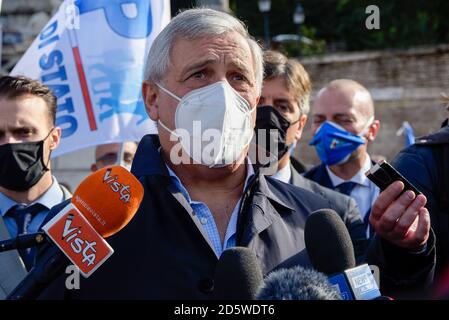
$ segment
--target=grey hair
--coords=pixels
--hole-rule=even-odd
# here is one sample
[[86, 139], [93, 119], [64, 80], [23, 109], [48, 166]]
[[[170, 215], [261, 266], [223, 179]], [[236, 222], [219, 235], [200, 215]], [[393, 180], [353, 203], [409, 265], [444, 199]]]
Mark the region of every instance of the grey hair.
[[184, 11], [173, 18], [170, 22], [159, 34], [154, 40], [148, 54], [146, 63], [144, 76], [146, 80], [156, 82], [160, 81], [170, 65], [170, 51], [176, 39], [180, 38], [192, 40], [204, 37], [208, 37], [222, 35], [229, 32], [236, 32], [244, 37], [249, 45], [254, 63], [254, 67], [256, 86], [259, 93], [261, 92], [263, 77], [263, 61], [262, 50], [258, 43], [250, 37], [245, 25], [238, 19], [226, 13], [210, 9], [202, 8], [197, 8]]

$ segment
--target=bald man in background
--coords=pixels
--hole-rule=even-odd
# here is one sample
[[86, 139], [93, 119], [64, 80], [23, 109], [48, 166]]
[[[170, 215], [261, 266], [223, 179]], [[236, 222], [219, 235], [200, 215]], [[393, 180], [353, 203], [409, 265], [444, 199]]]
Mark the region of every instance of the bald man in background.
[[312, 116], [313, 120], [312, 129], [313, 138], [310, 144], [314, 146], [321, 160], [321, 164], [306, 172], [305, 177], [310, 179], [322, 185], [352, 197], [357, 203], [369, 237], [373, 231], [369, 228], [369, 213], [374, 202], [379, 195], [379, 188], [365, 176], [365, 172], [369, 170], [373, 164], [367, 150], [369, 144], [375, 140], [381, 123], [374, 116], [374, 106], [372, 98], [367, 89], [355, 81], [346, 79], [338, 79], [329, 83], [319, 91], [312, 108]]
[[[91, 171], [94, 172], [106, 166], [118, 164], [117, 159], [120, 149], [121, 143], [111, 143], [109, 144], [98, 145], [95, 150], [95, 162], [91, 166]], [[134, 155], [137, 149], [137, 142], [129, 141], [124, 143], [123, 158], [121, 163], [126, 169], [130, 170]]]

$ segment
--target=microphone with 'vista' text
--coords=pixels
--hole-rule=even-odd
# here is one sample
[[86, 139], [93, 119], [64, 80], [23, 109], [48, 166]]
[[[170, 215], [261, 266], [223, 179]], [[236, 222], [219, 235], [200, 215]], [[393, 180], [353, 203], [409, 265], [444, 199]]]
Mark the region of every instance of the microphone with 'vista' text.
[[113, 250], [104, 239], [116, 233], [126, 226], [138, 210], [143, 197], [143, 188], [139, 181], [128, 171], [120, 166], [108, 166], [93, 173], [83, 180], [74, 193], [72, 198], [52, 208], [43, 224], [42, 229], [49, 241], [38, 250], [34, 266], [20, 284], [11, 292], [7, 298], [12, 300], [23, 299], [34, 299], [55, 279], [62, 274], [70, 262], [77, 266], [83, 276], [87, 278], [96, 270], [113, 254]]

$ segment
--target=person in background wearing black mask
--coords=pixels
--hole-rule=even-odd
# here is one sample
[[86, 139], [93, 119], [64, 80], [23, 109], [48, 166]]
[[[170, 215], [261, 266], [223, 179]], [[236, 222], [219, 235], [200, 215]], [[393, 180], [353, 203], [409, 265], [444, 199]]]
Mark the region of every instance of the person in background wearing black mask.
[[[272, 177], [284, 182], [309, 190], [320, 195], [329, 201], [329, 205], [339, 214], [346, 225], [353, 241], [356, 258], [360, 261], [363, 257], [368, 242], [356, 203], [353, 199], [330, 189], [324, 187], [315, 182], [305, 178], [298, 172], [293, 164], [290, 150], [301, 138], [309, 110], [309, 98], [311, 90], [311, 83], [307, 72], [297, 60], [289, 59], [281, 53], [272, 50], [264, 52], [264, 80], [256, 118], [256, 137], [259, 137], [257, 131], [273, 129], [278, 131], [277, 139], [268, 141], [277, 153], [277, 172]], [[268, 151], [270, 146], [265, 146]], [[261, 143], [266, 141], [257, 141]]]
[[[0, 240], [13, 238], [20, 234], [37, 232], [51, 207], [65, 200], [71, 196], [69, 192], [59, 185], [56, 179], [51, 175], [50, 154], [59, 144], [61, 137], [61, 128], [55, 126], [56, 106], [56, 98], [48, 87], [38, 81], [23, 77], [4, 76], [0, 78]], [[0, 253], [0, 299], [4, 298], [23, 278], [33, 265], [35, 252], [34, 248], [23, 250]]]

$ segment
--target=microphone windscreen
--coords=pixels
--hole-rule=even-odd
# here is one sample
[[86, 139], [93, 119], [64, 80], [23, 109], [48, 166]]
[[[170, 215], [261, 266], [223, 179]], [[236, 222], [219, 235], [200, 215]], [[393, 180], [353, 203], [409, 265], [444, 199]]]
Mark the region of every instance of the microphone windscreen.
[[297, 265], [296, 267], [288, 269], [281, 269], [271, 273], [266, 278], [263, 285], [257, 295], [257, 300], [341, 300], [341, 297], [338, 291], [329, 282], [327, 278], [324, 274], [315, 271], [311, 269], [306, 269]]
[[334, 210], [328, 209], [321, 209], [312, 213], [306, 220], [304, 233], [306, 248], [311, 261], [315, 269], [328, 275], [334, 274], [355, 267], [355, 260], [353, 244], [348, 231], [344, 223], [338, 214]]
[[220, 300], [253, 300], [263, 281], [263, 275], [258, 261], [254, 253], [247, 248], [241, 247], [234, 247], [224, 251], [218, 260], [215, 272], [213, 298]]
[[72, 198], [72, 202], [81, 212], [99, 234], [104, 237], [111, 236], [123, 228], [134, 216], [138, 209], [143, 197], [143, 188], [140, 182], [136, 179], [134, 175], [121, 166], [107, 166], [91, 174], [82, 181], [74, 193]]

